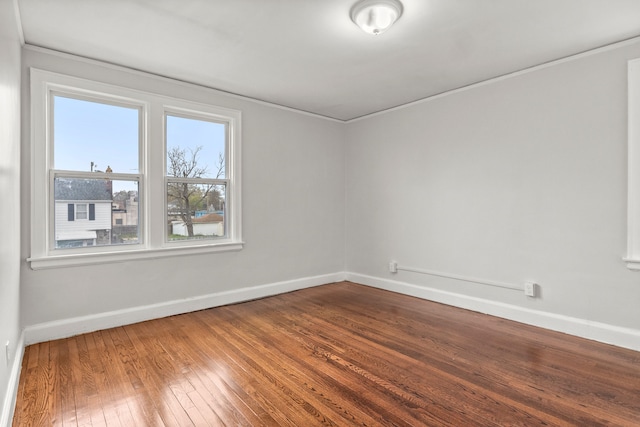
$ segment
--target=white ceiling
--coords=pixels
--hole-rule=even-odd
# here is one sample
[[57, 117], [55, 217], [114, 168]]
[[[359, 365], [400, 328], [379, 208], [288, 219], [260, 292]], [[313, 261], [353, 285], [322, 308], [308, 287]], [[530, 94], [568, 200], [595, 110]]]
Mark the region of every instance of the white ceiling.
[[640, 0], [403, 0], [404, 14], [391, 29], [378, 37], [365, 34], [349, 20], [349, 12], [354, 0], [17, 0], [26, 43], [150, 72], [341, 120], [348, 120], [488, 79], [640, 35]]

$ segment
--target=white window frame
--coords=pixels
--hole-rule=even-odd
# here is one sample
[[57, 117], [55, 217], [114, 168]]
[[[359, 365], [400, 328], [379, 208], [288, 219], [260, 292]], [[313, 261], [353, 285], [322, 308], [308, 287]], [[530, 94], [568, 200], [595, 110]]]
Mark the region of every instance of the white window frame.
[[[74, 203], [74, 218], [76, 221], [79, 220], [89, 220], [89, 212], [88, 203]], [[84, 210], [82, 213], [84, 214], [84, 218], [80, 218], [77, 214], [81, 211], [77, 208], [80, 206], [84, 206]]]
[[628, 62], [628, 190], [628, 195], [627, 240], [627, 254], [623, 259], [630, 270], [640, 271], [640, 59], [636, 59]]
[[[40, 269], [172, 256], [239, 250], [243, 248], [241, 220], [241, 112], [209, 104], [155, 94], [32, 68], [30, 72], [31, 110], [31, 253], [27, 261], [32, 269]], [[68, 96], [140, 109], [140, 123], [139, 172], [134, 174], [102, 173], [92, 173], [91, 178], [130, 179], [138, 180], [139, 188], [140, 244], [99, 246], [70, 249], [54, 249], [53, 223], [54, 217], [53, 182], [55, 176], [84, 176], [84, 173], [54, 170], [52, 151], [52, 100], [55, 95]], [[176, 112], [196, 117], [203, 117], [227, 124], [228, 135], [225, 153], [226, 163], [225, 238], [169, 242], [166, 238], [166, 157], [164, 116]]]
[[[179, 108], [175, 106], [165, 106], [163, 114], [163, 128], [165, 132], [164, 139], [165, 165], [164, 169], [165, 189], [165, 225], [168, 221], [167, 200], [168, 195], [166, 190], [169, 183], [180, 183], [221, 185], [225, 185], [225, 211], [224, 226], [225, 236], [228, 236], [231, 231], [227, 219], [227, 203], [232, 202], [233, 195], [229, 195], [229, 190], [231, 181], [228, 177], [233, 173], [227, 169], [233, 166], [229, 160], [231, 149], [230, 145], [232, 129], [230, 124], [226, 118], [212, 111], [195, 110], [184, 108]], [[225, 176], [222, 178], [181, 178], [168, 176], [166, 172], [167, 170], [166, 159], [167, 147], [166, 134], [167, 126], [166, 119], [167, 115], [184, 118], [224, 124], [226, 124], [226, 139], [224, 161], [225, 159]], [[182, 246], [190, 246], [194, 240], [185, 240], [169, 241], [165, 232], [165, 243], [169, 245]], [[203, 239], [207, 241], [221, 240], [220, 237]]]

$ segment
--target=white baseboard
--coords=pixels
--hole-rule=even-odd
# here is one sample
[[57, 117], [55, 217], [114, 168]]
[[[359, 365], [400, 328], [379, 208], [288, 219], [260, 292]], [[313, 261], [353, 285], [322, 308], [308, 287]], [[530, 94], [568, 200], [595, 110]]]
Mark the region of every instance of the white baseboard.
[[0, 427], [10, 427], [12, 424], [16, 401], [19, 383], [21, 369], [25, 346], [24, 341], [24, 331], [16, 344], [16, 352], [14, 356], [12, 366], [10, 372], [6, 393], [0, 414]]
[[347, 272], [345, 276], [345, 280], [424, 299], [491, 315], [580, 337], [634, 350], [640, 351], [640, 330], [620, 327], [603, 323], [546, 312], [464, 295], [377, 277]]
[[[622, 347], [640, 351], [640, 330], [620, 327], [603, 323], [525, 308], [517, 306], [387, 279], [354, 273], [339, 272], [330, 274], [303, 278], [215, 293], [196, 297], [125, 309], [27, 326], [24, 330], [22, 336], [23, 345], [17, 347], [22, 355], [24, 345], [62, 338], [89, 332], [219, 306], [230, 304], [345, 280], [479, 312]], [[16, 355], [18, 373], [21, 359]]]
[[24, 339], [25, 345], [73, 336], [84, 333], [175, 315], [269, 296], [344, 280], [344, 273], [335, 273], [325, 275], [309, 277], [263, 285], [248, 287], [189, 298], [107, 312], [32, 325], [24, 328]]

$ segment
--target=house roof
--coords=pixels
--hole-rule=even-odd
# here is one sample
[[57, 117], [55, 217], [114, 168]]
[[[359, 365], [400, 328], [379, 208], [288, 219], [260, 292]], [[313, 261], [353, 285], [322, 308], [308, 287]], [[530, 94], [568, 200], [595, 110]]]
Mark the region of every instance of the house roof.
[[210, 213], [198, 218], [195, 218], [191, 221], [194, 223], [205, 223], [222, 222], [224, 218], [220, 215], [216, 213]]
[[103, 179], [60, 178], [56, 178], [54, 186], [55, 200], [72, 200], [95, 201], [112, 201], [111, 186], [111, 181]]

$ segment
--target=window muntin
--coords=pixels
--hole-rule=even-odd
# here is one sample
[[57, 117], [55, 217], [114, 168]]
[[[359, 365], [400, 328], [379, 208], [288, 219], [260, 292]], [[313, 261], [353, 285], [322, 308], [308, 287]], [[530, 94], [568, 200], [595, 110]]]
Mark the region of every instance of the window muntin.
[[[27, 260], [32, 269], [38, 269], [110, 262], [242, 249], [240, 179], [241, 112], [206, 104], [144, 92], [31, 68], [31, 74], [31, 255]], [[224, 129], [224, 142], [223, 161], [222, 174], [214, 173], [189, 184], [206, 185], [209, 190], [208, 203], [222, 219], [212, 216], [202, 221], [217, 223], [217, 231], [198, 239], [170, 239], [167, 232], [169, 181], [177, 183], [176, 177], [167, 177], [166, 154], [166, 117], [215, 123], [219, 133]], [[137, 157], [137, 166], [124, 167], [111, 158], [99, 156], [84, 147], [66, 142], [56, 131], [54, 112], [58, 103], [59, 119], [62, 103], [78, 101], [100, 104], [95, 108], [122, 107], [138, 114], [137, 144], [126, 146], [128, 158]], [[56, 225], [56, 214], [68, 220], [68, 205], [75, 203], [87, 203], [88, 217], [100, 217], [98, 204], [90, 200], [67, 200], [64, 212], [56, 212], [56, 203], [65, 201], [55, 195], [55, 183], [73, 179], [110, 181], [112, 185], [111, 236], [102, 229], [102, 238], [93, 235], [64, 240], [55, 236], [61, 229], [61, 222]], [[69, 146], [68, 153], [88, 154], [73, 165], [73, 154], [62, 155]], [[220, 157], [210, 156], [207, 161], [211, 166], [220, 161]], [[185, 94], [202, 92], [200, 87], [186, 90]], [[102, 141], [99, 146], [111, 144]], [[94, 222], [90, 219], [77, 222]], [[58, 131], [65, 128], [58, 124]], [[117, 234], [116, 227], [123, 228]]]

